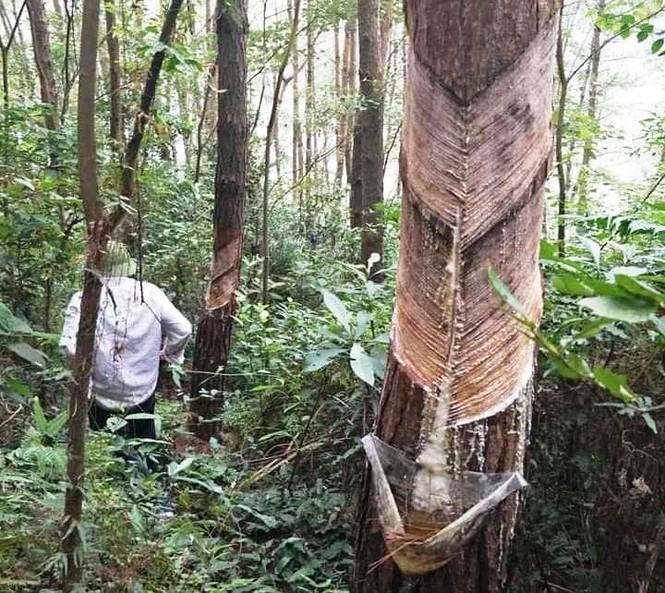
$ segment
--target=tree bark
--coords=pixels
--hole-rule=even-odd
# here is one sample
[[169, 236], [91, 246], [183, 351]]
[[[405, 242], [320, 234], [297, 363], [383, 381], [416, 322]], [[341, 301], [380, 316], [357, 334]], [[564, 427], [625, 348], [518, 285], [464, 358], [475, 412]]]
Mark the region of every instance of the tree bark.
[[[345, 50], [348, 51], [348, 62], [347, 70], [348, 74], [346, 90], [348, 103], [355, 101], [356, 90], [357, 66], [357, 26], [356, 19], [352, 18], [345, 24]], [[345, 163], [347, 183], [353, 184], [353, 146], [355, 131], [355, 111], [347, 110], [345, 153]], [[357, 227], [361, 223], [354, 224], [354, 211], [353, 204], [351, 204], [351, 227]], [[351, 195], [351, 201], [353, 201], [353, 192]]]
[[335, 98], [339, 111], [336, 124], [335, 133], [335, 184], [341, 188], [344, 168], [344, 157], [345, 119], [345, 114], [342, 108], [344, 96], [344, 83], [343, 70], [345, 65], [346, 51], [340, 52], [340, 28], [338, 22], [333, 29], [334, 41], [334, 92]]
[[120, 58], [120, 49], [119, 42], [116, 31], [116, 7], [115, 0], [105, 0], [106, 39], [109, 58], [109, 87], [110, 109], [110, 136], [117, 150], [122, 149], [124, 142], [124, 138], [122, 110], [122, 82]]
[[235, 293], [240, 281], [243, 241], [243, 217], [246, 192], [248, 137], [247, 102], [247, 63], [246, 54], [248, 23], [246, 0], [219, 0], [217, 7], [217, 42], [218, 90], [225, 89], [225, 93], [218, 93], [217, 159], [215, 185], [215, 201], [213, 225], [213, 259], [205, 302], [197, 330], [194, 353], [190, 414], [190, 429], [200, 438], [207, 440], [219, 431], [222, 422], [218, 418], [222, 408], [225, 383], [224, 371], [229, 355], [236, 304]]
[[[78, 155], [81, 198], [87, 224], [87, 251], [80, 317], [69, 402], [67, 471], [69, 482], [67, 486], [62, 524], [61, 548], [67, 559], [67, 565], [63, 580], [63, 591], [72, 591], [81, 581], [83, 562], [81, 527], [88, 400], [101, 286], [99, 279], [92, 270], [98, 269], [109, 238], [124, 218], [126, 209], [119, 206], [108, 216], [104, 216], [104, 206], [99, 198], [96, 171], [95, 104], [97, 47], [100, 11], [100, 0], [87, 0], [83, 6], [78, 99]], [[150, 113], [165, 51], [154, 54], [141, 99], [141, 116], [137, 118], [134, 134], [124, 153], [125, 168], [120, 182], [120, 195], [129, 201], [134, 197], [136, 165], [146, 119]], [[160, 36], [160, 42], [166, 45], [171, 41], [182, 0], [172, 0]]]
[[357, 115], [357, 138], [359, 142], [357, 163], [360, 167], [359, 179], [362, 210], [361, 262], [366, 263], [373, 252], [383, 258], [383, 228], [377, 208], [383, 201], [383, 59], [381, 55], [380, 30], [380, 0], [359, 0], [358, 6], [359, 58], [359, 72], [361, 103], [361, 108]]
[[[436, 464], [453, 475], [465, 469], [491, 473], [521, 471], [528, 432], [535, 347], [494, 299], [486, 274], [489, 263], [522, 303], [529, 318], [536, 320], [540, 316], [541, 294], [538, 253], [544, 189], [551, 144], [550, 123], [556, 12], [555, 1], [519, 0], [494, 3], [479, 0], [405, 0], [406, 18], [410, 44], [400, 169], [403, 188], [401, 239], [394, 321], [387, 370], [377, 418], [376, 436], [410, 456], [423, 471]], [[376, 500], [368, 471], [361, 495], [354, 586], [355, 593], [494, 593], [506, 590], [508, 550], [516, 520], [518, 500], [514, 495], [485, 517], [485, 525], [463, 552], [443, 567], [420, 576], [404, 575], [389, 555], [377, 517]]]
[[293, 7], [293, 16], [291, 23], [288, 45], [282, 61], [279, 68], [266, 132], [264, 156], [264, 167], [262, 209], [261, 254], [263, 259], [262, 274], [262, 303], [267, 303], [269, 299], [268, 289], [270, 265], [268, 215], [269, 211], [270, 158], [271, 142], [277, 117], [277, 113], [281, 92], [281, 88], [284, 81], [284, 72], [287, 66], [297, 39], [297, 30], [300, 13], [300, 0], [295, 0]]
[[[293, 42], [291, 50], [291, 64], [293, 72], [293, 112], [292, 135], [292, 184], [294, 188], [294, 197], [300, 208], [302, 207], [302, 192], [299, 182], [302, 176], [304, 167], [304, 153], [302, 133], [302, 125], [300, 105], [300, 94], [299, 81], [300, 65], [298, 43], [297, 37]], [[288, 0], [288, 7], [289, 17], [293, 23], [295, 16], [294, 9], [291, 0]]]
[[569, 79], [566, 75], [565, 70], [562, 25], [560, 16], [558, 32], [557, 36], [556, 53], [557, 74], [559, 83], [559, 92], [555, 134], [555, 152], [558, 187], [557, 210], [557, 246], [559, 256], [564, 257], [566, 249], [566, 222], [565, 218], [567, 211], [567, 185], [563, 155], [563, 138], [565, 122], [565, 116]]
[[[601, 51], [600, 38], [601, 32], [599, 27], [595, 24], [592, 39], [590, 53], [592, 57], [590, 62], [589, 85], [589, 98], [587, 111], [587, 115], [589, 122], [596, 122], [598, 115], [598, 82]], [[588, 192], [589, 170], [590, 163], [593, 157], [595, 134], [585, 139], [583, 147], [583, 152], [581, 165], [577, 183], [578, 211], [584, 215], [588, 215]], [[598, 0], [596, 8], [599, 15], [605, 7], [605, 0]]]
[[[315, 108], [315, 34], [314, 25], [311, 21], [312, 12], [310, 11], [308, 15], [308, 20], [306, 28], [306, 83], [305, 106], [305, 121], [306, 125], [305, 136], [305, 174], [308, 175], [313, 172], [316, 156]], [[306, 187], [305, 195], [309, 197], [309, 183]]]
[[58, 98], [53, 66], [53, 62], [48, 27], [46, 21], [42, 0], [27, 0], [27, 8], [29, 13], [34, 54], [40, 83], [41, 97], [42, 103], [50, 107], [45, 116], [46, 128], [51, 131], [59, 130], [58, 105]]
[[85, 436], [87, 425], [88, 398], [101, 286], [99, 279], [90, 270], [96, 269], [107, 240], [103, 222], [103, 206], [98, 196], [96, 169], [95, 110], [96, 66], [99, 15], [100, 11], [99, 0], [89, 0], [83, 5], [78, 106], [78, 156], [80, 176], [80, 194], [88, 225], [88, 247], [80, 316], [73, 372], [73, 380], [70, 386], [67, 471], [69, 482], [66, 489], [63, 522], [62, 552], [66, 555], [67, 561], [63, 584], [64, 591], [69, 592], [81, 581], [83, 562], [81, 527], [85, 454]]

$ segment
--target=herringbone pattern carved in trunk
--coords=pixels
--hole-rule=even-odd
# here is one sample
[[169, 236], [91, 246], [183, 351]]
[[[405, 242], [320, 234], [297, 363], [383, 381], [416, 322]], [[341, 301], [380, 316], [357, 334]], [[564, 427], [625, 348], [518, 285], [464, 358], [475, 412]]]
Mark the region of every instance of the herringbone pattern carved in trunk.
[[401, 165], [405, 186], [393, 350], [409, 376], [432, 396], [427, 416], [441, 415], [434, 412], [443, 399], [451, 404], [447, 424], [461, 424], [486, 417], [510, 405], [532, 374], [534, 346], [510, 318], [503, 314], [487, 280], [487, 269], [490, 264], [523, 304], [532, 319], [540, 317], [541, 289], [537, 262], [544, 183], [550, 149], [549, 117], [551, 101], [551, 71], [551, 49], [554, 42], [553, 27], [547, 27], [537, 35], [524, 54], [491, 86], [465, 106], [411, 53], [405, 120]]

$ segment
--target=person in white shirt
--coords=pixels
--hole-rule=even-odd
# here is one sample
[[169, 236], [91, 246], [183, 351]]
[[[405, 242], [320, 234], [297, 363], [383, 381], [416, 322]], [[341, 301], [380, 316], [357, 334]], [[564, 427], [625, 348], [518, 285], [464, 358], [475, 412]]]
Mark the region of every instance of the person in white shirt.
[[[99, 274], [103, 285], [100, 301], [96, 332], [94, 359], [91, 375], [91, 388], [89, 414], [91, 429], [98, 430], [105, 428], [108, 418], [114, 414], [128, 415], [140, 413], [153, 415], [160, 359], [173, 363], [183, 364], [184, 350], [192, 332], [192, 325], [169, 300], [162, 290], [153, 284], [131, 278], [136, 272], [136, 264], [130, 257], [126, 247], [120, 243], [109, 242]], [[67, 357], [73, 358], [76, 348], [76, 339], [80, 316], [81, 292], [77, 292], [71, 299], [66, 311], [60, 345]], [[129, 438], [156, 438], [154, 419], [129, 419], [122, 433]]]

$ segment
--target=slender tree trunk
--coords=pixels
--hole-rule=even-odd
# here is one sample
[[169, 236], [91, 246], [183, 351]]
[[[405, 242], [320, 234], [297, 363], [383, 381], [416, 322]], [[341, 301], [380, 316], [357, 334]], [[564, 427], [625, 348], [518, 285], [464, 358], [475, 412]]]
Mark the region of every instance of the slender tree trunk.
[[[355, 101], [357, 72], [357, 44], [356, 40], [357, 36], [357, 26], [355, 18], [347, 22], [345, 26], [345, 49], [348, 44], [348, 84], [346, 88], [347, 92], [347, 102]], [[353, 145], [355, 133], [355, 111], [347, 110], [347, 124], [346, 128], [347, 134], [345, 146], [345, 156], [347, 183], [353, 185]], [[353, 204], [351, 204], [351, 226], [355, 227], [359, 226], [359, 221], [354, 221], [354, 211]], [[353, 200], [353, 192], [350, 199]]]
[[71, 591], [81, 582], [83, 561], [81, 522], [82, 514], [85, 453], [85, 436], [87, 424], [88, 397], [98, 311], [102, 285], [92, 270], [96, 269], [107, 240], [103, 218], [103, 207], [98, 197], [96, 169], [95, 104], [97, 48], [100, 0], [89, 0], [83, 5], [78, 108], [78, 135], [80, 183], [80, 193], [88, 225], [88, 246], [76, 350], [73, 368], [73, 380], [70, 387], [67, 472], [69, 481], [65, 495], [62, 548], [67, 560], [63, 584], [64, 591]]
[[59, 128], [57, 91], [53, 67], [53, 62], [48, 27], [46, 21], [42, 0], [27, 0], [27, 6], [30, 18], [33, 48], [40, 84], [42, 103], [49, 106], [49, 110], [45, 115], [46, 128], [51, 131], [57, 131]]
[[271, 142], [276, 121], [281, 89], [284, 79], [284, 72], [291, 56], [297, 37], [297, 30], [300, 12], [300, 0], [295, 0], [293, 7], [293, 17], [291, 21], [291, 25], [287, 50], [278, 70], [278, 74], [272, 102], [265, 140], [262, 209], [261, 254], [263, 259], [262, 276], [262, 303], [267, 303], [269, 299], [268, 289], [269, 285], [270, 260], [269, 245], [269, 217], [270, 164]]
[[392, 38], [393, 26], [393, 0], [381, 0], [380, 38], [380, 53], [382, 64], [381, 68], [385, 71], [387, 60], [389, 56]]
[[383, 258], [383, 228], [378, 207], [383, 201], [383, 103], [384, 99], [383, 78], [383, 62], [379, 33], [380, 0], [359, 0], [358, 6], [359, 56], [359, 70], [360, 90], [362, 106], [357, 115], [357, 132], [356, 137], [359, 141], [357, 164], [360, 168], [360, 174], [354, 173], [355, 177], [360, 179], [360, 189], [362, 212], [361, 262], [366, 263], [373, 252]]
[[280, 123], [279, 110], [282, 104], [283, 94], [287, 84], [283, 84], [281, 91], [281, 94], [279, 98], [275, 124], [273, 130], [273, 142], [275, 162], [275, 167], [278, 179], [281, 179], [281, 172], [282, 156], [280, 140]]
[[[598, 83], [601, 52], [600, 39], [601, 32], [599, 27], [596, 25], [593, 32], [590, 52], [592, 57], [590, 63], [589, 86], [589, 99], [587, 111], [587, 115], [589, 122], [596, 122], [598, 115]], [[588, 195], [589, 167], [593, 156], [595, 135], [592, 135], [584, 141], [582, 160], [577, 184], [578, 206], [579, 213], [584, 215], [588, 214]], [[600, 14], [605, 7], [605, 0], [598, 0], [597, 5], [597, 10]]]
[[120, 57], [120, 48], [116, 30], [116, 13], [117, 7], [114, 0], [105, 0], [106, 37], [109, 60], [109, 86], [110, 108], [110, 136], [115, 145], [118, 150], [122, 149], [124, 142], [124, 138], [122, 108], [122, 83]]
[[[294, 188], [295, 199], [301, 209], [302, 205], [302, 191], [299, 184], [304, 168], [304, 154], [302, 132], [302, 123], [300, 105], [300, 90], [299, 83], [300, 63], [299, 56], [298, 39], [296, 38], [293, 43], [291, 57], [291, 64], [293, 72], [293, 107], [292, 140], [292, 184]], [[288, 9], [291, 21], [295, 18], [294, 8], [292, 4], [291, 0], [288, 0]]]
[[[305, 114], [306, 129], [305, 136], [305, 174], [312, 174], [315, 163], [316, 154], [315, 139], [315, 54], [315, 36], [314, 25], [308, 21], [306, 29], [306, 79]], [[309, 189], [304, 193], [309, 197]]]
[[563, 160], [563, 140], [565, 121], [565, 113], [569, 81], [565, 72], [562, 25], [562, 21], [560, 17], [556, 48], [556, 58], [559, 87], [559, 92], [555, 134], [555, 151], [558, 185], [559, 189], [557, 203], [557, 238], [558, 252], [561, 257], [565, 256], [566, 244], [566, 227], [567, 197], [565, 167]]
[[27, 4], [27, 0], [22, 5], [14, 21], [13, 25], [10, 26], [4, 7], [0, 7], [0, 9], [5, 27], [8, 42], [4, 43], [0, 40], [0, 53], [2, 58], [3, 101], [5, 109], [9, 109], [10, 103], [9, 70], [9, 51], [13, 45], [16, 34], [20, 31], [19, 25], [21, 16], [24, 9]]
[[248, 137], [247, 102], [247, 64], [246, 53], [248, 24], [246, 0], [217, 0], [217, 61], [219, 74], [218, 89], [226, 89], [218, 98], [217, 156], [213, 229], [213, 259], [205, 302], [197, 330], [194, 354], [190, 414], [191, 429], [200, 438], [207, 440], [219, 431], [221, 423], [218, 417], [223, 406], [223, 391], [226, 384], [224, 374], [229, 355], [236, 304], [235, 293], [240, 281], [243, 241], [243, 216], [246, 192]]
[[340, 29], [338, 22], [333, 30], [334, 38], [334, 92], [337, 105], [340, 110], [337, 119], [335, 131], [335, 184], [341, 188], [344, 168], [344, 144], [346, 129], [345, 114], [342, 107], [345, 93], [344, 90], [344, 77], [343, 70], [346, 65], [345, 61], [346, 57], [346, 48], [344, 49], [342, 57], [340, 50]]
[[[395, 314], [387, 370], [377, 418], [376, 436], [414, 460], [419, 475], [426, 477], [442, 470], [455, 477], [461, 469], [492, 473], [519, 471], [522, 467], [528, 429], [535, 347], [508, 315], [504, 314], [488, 283], [487, 271], [489, 263], [523, 305], [528, 318], [537, 319], [542, 308], [538, 253], [545, 181], [551, 144], [550, 125], [556, 8], [553, 1], [514, 0], [498, 3], [475, 0], [451, 0], [443, 6], [438, 0], [406, 0], [405, 5], [410, 42], [400, 169], [404, 192]], [[470, 543], [441, 569], [428, 563], [419, 576], [401, 573], [392, 557], [409, 553], [414, 561], [427, 561], [422, 543], [409, 541], [407, 533], [383, 533], [377, 518], [377, 501], [368, 472], [360, 504], [355, 581], [355, 593], [495, 593], [506, 591], [506, 565], [519, 502], [514, 495], [485, 517], [485, 524]], [[427, 479], [405, 483], [413, 500], [428, 502], [431, 493]], [[429, 530], [442, 529], [435, 516], [424, 512], [419, 524]]]
[[[72, 381], [70, 388], [67, 473], [69, 481], [65, 495], [61, 548], [67, 559], [67, 566], [63, 581], [63, 591], [72, 591], [81, 582], [83, 559], [81, 531], [88, 398], [101, 286], [98, 277], [91, 270], [99, 269], [99, 264], [109, 238], [121, 223], [126, 214], [126, 207], [119, 207], [109, 215], [105, 217], [103, 205], [99, 199], [96, 173], [95, 102], [97, 49], [100, 8], [100, 0], [87, 0], [83, 7], [78, 102], [78, 133], [80, 182], [80, 193], [88, 229], [86, 265]], [[119, 193], [122, 199], [131, 201], [135, 194], [135, 175], [140, 147], [146, 122], [151, 112], [160, 71], [166, 51], [162, 50], [154, 54], [147, 75], [133, 134], [125, 151]], [[171, 42], [182, 0], [172, 0], [159, 39], [166, 46]]]
[[200, 118], [197, 125], [196, 144], [196, 156], [194, 176], [194, 183], [199, 183], [204, 147], [204, 141], [203, 137], [205, 125], [210, 118], [212, 111], [210, 108], [210, 103], [217, 105], [217, 93], [215, 93], [215, 97], [213, 101], [210, 100], [211, 92], [211, 86], [214, 84], [217, 89], [217, 68], [216, 63], [209, 68], [207, 75]]

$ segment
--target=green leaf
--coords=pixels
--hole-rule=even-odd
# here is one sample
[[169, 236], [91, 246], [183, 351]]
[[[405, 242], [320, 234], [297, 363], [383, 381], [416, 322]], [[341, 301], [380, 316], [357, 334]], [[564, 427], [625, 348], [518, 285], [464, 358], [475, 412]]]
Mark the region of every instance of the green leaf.
[[371, 386], [374, 386], [374, 369], [371, 357], [368, 355], [360, 344], [354, 343], [350, 352], [350, 365], [355, 374], [363, 381]]
[[592, 296], [595, 292], [585, 284], [577, 277], [571, 274], [562, 274], [555, 277], [552, 282], [552, 286], [561, 293], [578, 296]]
[[173, 462], [168, 466], [168, 476], [174, 476], [188, 469], [192, 464], [194, 460], [194, 457], [187, 457], [177, 464]]
[[350, 328], [350, 317], [345, 305], [335, 294], [325, 289], [321, 289], [320, 291], [323, 297], [324, 303], [328, 309], [333, 315], [340, 325], [349, 333], [351, 333]]
[[617, 275], [615, 279], [616, 284], [626, 291], [635, 295], [656, 301], [658, 303], [665, 303], [665, 293], [658, 290], [647, 283], [629, 276]]
[[516, 312], [525, 317], [527, 316], [524, 308], [520, 301], [513, 295], [509, 288], [496, 274], [491, 266], [488, 266], [488, 278], [491, 285], [496, 294]]
[[24, 342], [17, 342], [19, 343], [7, 344], [5, 347], [24, 360], [37, 366], [42, 368], [46, 365], [47, 359], [46, 355], [42, 352], [34, 348], [30, 345]]
[[573, 340], [582, 340], [587, 339], [596, 335], [608, 325], [612, 321], [608, 319], [603, 317], [596, 319], [587, 324], [578, 332], [573, 336]]
[[609, 272], [609, 276], [613, 278], [618, 275], [634, 277], [635, 276], [639, 276], [647, 273], [648, 272], [647, 268], [631, 266], [620, 266], [612, 268]]
[[357, 313], [356, 317], [355, 332], [355, 338], [360, 338], [364, 333], [369, 323], [373, 318], [372, 314], [364, 310]]
[[577, 238], [587, 249], [591, 253], [594, 263], [598, 266], [600, 265], [601, 251], [601, 247], [598, 243], [587, 237], [581, 236]]
[[44, 414], [43, 409], [39, 400], [36, 396], [33, 400], [33, 413], [35, 424], [35, 426], [40, 434], [46, 434], [48, 426], [48, 422]]
[[593, 376], [596, 382], [601, 386], [618, 398], [627, 403], [631, 402], [635, 396], [627, 384], [627, 376], [622, 374], [615, 373], [598, 365], [593, 368]]
[[303, 365], [303, 372], [313, 372], [322, 369], [333, 361], [343, 350], [339, 348], [325, 348], [308, 354], [305, 358]]
[[658, 429], [656, 423], [650, 413], [646, 412], [642, 414], [642, 417], [647, 426], [651, 429], [654, 434], [658, 434]]
[[665, 42], [663, 38], [654, 41], [651, 46], [651, 52], [654, 54], [658, 53], [663, 46]]
[[566, 359], [565, 362], [570, 369], [571, 369], [581, 377], [584, 378], [591, 378], [592, 372], [587, 362], [578, 355], [576, 354], [569, 354]]
[[631, 298], [607, 296], [599, 296], [595, 297], [585, 298], [580, 301], [580, 305], [591, 310], [596, 316], [632, 323], [648, 322], [657, 309], [657, 305], [652, 301], [638, 298]]
[[566, 362], [558, 358], [553, 357], [550, 360], [552, 364], [560, 375], [565, 378], [578, 380], [582, 378], [574, 369], [570, 368]]

